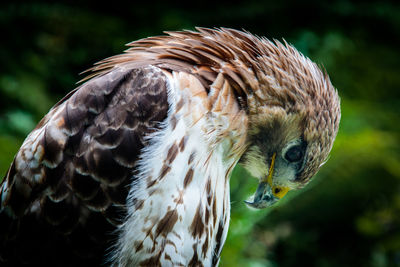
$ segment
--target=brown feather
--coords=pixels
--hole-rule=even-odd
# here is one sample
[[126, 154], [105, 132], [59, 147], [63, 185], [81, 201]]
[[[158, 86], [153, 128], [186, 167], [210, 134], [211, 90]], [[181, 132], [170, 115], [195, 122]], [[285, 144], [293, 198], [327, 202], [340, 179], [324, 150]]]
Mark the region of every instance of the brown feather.
[[[87, 249], [92, 250], [86, 254], [96, 256], [91, 259], [76, 258], [80, 263], [95, 264], [102, 262], [102, 254], [114, 237], [108, 234], [105, 239], [103, 235], [120, 223], [125, 211], [117, 206], [125, 205], [130, 177], [135, 170], [135, 164], [139, 157], [141, 148], [146, 145], [145, 136], [155, 131], [159, 123], [166, 118], [168, 108], [165, 78], [161, 71], [157, 71], [153, 68], [131, 69], [116, 69], [93, 79], [80, 87], [57, 104], [41, 122], [23, 144], [3, 182], [7, 190], [0, 193], [2, 201], [0, 215], [13, 214], [14, 218], [9, 223], [20, 225], [19, 234], [15, 240], [2, 239], [0, 251], [4, 251], [4, 246], [13, 247], [13, 242], [22, 243], [36, 234], [41, 235], [35, 247], [40, 248], [40, 252], [35, 252], [30, 261], [39, 263], [44, 255], [55, 248], [54, 257], [69, 262], [71, 246], [79, 246], [70, 240], [79, 229], [89, 229], [89, 218], [96, 216], [96, 231], [90, 234], [92, 240], [103, 239], [101, 243], [88, 245]], [[41, 229], [39, 233], [21, 234], [36, 228]], [[7, 255], [18, 262], [18, 257]], [[35, 151], [44, 153], [35, 155]]]

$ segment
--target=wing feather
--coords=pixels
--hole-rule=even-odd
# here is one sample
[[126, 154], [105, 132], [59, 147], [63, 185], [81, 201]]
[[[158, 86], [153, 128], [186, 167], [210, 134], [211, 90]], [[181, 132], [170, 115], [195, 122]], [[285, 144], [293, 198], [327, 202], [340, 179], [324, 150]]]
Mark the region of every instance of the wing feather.
[[[40, 250], [35, 255], [32, 251], [28, 254], [40, 261], [40, 255], [54, 253], [59, 256], [62, 246], [76, 246], [75, 242], [87, 243], [94, 248], [82, 254], [97, 256], [97, 261], [101, 261], [104, 248], [104, 244], [100, 242], [94, 245], [89, 241], [98, 240], [107, 240], [113, 237], [105, 234], [120, 223], [124, 214], [126, 195], [142, 148], [146, 145], [145, 136], [155, 131], [160, 123], [166, 118], [168, 109], [166, 78], [162, 71], [154, 67], [133, 68], [115, 67], [107, 73], [92, 79], [70, 93], [54, 106], [27, 138], [18, 152], [0, 187], [1, 202], [0, 217], [1, 227], [8, 232], [0, 232], [0, 251], [6, 251], [8, 258], [12, 258], [9, 248], [17, 243], [22, 244], [28, 239], [32, 240], [39, 228], [47, 233], [40, 232], [40, 241], [47, 238], [54, 241], [45, 240], [36, 246]], [[19, 227], [20, 235], [11, 235], [10, 229]], [[0, 252], [0, 261], [6, 257]], [[62, 234], [70, 238], [59, 238]], [[23, 253], [19, 247], [18, 255]], [[61, 240], [68, 240], [61, 245]], [[58, 261], [60, 257], [53, 257]]]

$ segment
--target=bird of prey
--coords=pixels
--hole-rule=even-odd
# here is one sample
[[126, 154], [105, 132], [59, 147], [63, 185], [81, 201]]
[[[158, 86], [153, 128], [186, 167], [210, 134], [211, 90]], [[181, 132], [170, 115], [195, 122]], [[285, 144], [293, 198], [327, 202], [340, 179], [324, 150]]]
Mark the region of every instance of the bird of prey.
[[108, 58], [95, 65], [86, 81], [56, 104], [28, 136], [17, 153], [1, 185], [0, 242], [0, 261], [10, 264], [36, 264], [56, 266], [94, 266], [104, 264], [115, 266], [217, 266], [227, 233], [230, 215], [229, 185], [231, 172], [236, 164], [240, 163], [255, 177], [259, 179], [259, 186], [247, 205], [256, 208], [265, 208], [281, 198], [290, 190], [303, 187], [326, 160], [337, 133], [340, 117], [340, 103], [338, 95], [326, 72], [286, 42], [272, 41], [241, 31], [223, 28], [216, 29], [196, 28], [195, 31], [168, 32], [163, 36], [145, 38], [131, 43], [125, 53]]

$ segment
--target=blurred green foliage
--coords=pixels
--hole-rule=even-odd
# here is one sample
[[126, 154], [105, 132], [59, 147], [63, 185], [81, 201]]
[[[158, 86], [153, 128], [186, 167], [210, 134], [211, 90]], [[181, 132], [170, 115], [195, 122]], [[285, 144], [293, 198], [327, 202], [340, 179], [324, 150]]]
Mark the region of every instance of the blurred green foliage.
[[0, 5], [0, 25], [2, 36], [0, 46], [0, 173], [5, 173], [14, 155], [26, 136], [53, 104], [74, 87], [81, 77], [76, 74], [90, 67], [92, 63], [122, 51], [124, 44], [142, 37], [161, 34], [163, 30], [193, 29], [194, 26], [243, 28], [253, 33], [290, 42], [306, 55], [326, 68], [342, 99], [342, 119], [340, 131], [329, 160], [310, 185], [298, 192], [291, 192], [277, 205], [267, 210], [255, 211], [247, 209], [243, 202], [256, 187], [256, 182], [240, 167], [236, 168], [231, 180], [232, 204], [231, 225], [220, 266], [400, 266], [400, 37], [400, 6], [398, 1], [350, 1], [346, 0], [326, 1], [313, 0], [293, 1], [250, 1], [199, 1], [186, 4], [164, 1], [130, 3], [81, 1], [77, 4], [69, 1], [47, 2], [2, 1]]

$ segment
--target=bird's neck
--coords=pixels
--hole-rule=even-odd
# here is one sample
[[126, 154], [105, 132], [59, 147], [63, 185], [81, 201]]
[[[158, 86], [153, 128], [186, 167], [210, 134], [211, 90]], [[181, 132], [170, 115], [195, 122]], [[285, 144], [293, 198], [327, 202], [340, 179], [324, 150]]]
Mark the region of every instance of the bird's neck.
[[139, 166], [139, 173], [135, 176], [128, 200], [128, 219], [122, 227], [119, 247], [116, 255], [120, 265], [131, 264], [139, 265], [186, 266], [192, 263], [202, 263], [209, 266], [217, 263], [228, 230], [230, 211], [229, 176], [239, 157], [241, 150], [233, 140], [235, 136], [223, 136], [220, 127], [229, 124], [224, 117], [209, 112], [210, 106], [204, 104], [204, 99], [196, 98], [194, 91], [199, 95], [202, 87], [188, 74], [175, 74], [170, 77], [169, 101], [171, 106], [168, 117], [161, 130], [149, 138], [149, 148], [144, 151]]

